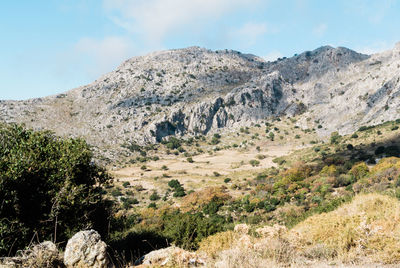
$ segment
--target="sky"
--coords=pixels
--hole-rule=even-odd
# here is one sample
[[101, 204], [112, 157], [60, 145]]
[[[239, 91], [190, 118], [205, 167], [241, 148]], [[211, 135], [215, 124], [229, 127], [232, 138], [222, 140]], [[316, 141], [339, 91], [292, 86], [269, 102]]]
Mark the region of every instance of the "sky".
[[199, 46], [214, 50], [221, 49], [233, 49], [263, 57], [267, 60], [274, 60], [282, 56], [290, 57], [297, 53], [315, 49], [323, 45], [342, 46], [361, 52], [369, 54], [392, 48], [400, 39], [400, 0], [219, 0], [36, 0], [0, 1], [0, 100], [9, 99], [19, 100], [56, 94], [93, 82], [102, 75], [113, 70], [126, 59], [158, 50]]

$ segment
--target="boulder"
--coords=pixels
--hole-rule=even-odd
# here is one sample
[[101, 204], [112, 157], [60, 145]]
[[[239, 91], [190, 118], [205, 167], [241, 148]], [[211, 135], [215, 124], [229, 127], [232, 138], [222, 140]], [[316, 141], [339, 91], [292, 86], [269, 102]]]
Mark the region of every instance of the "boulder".
[[248, 234], [249, 230], [249, 226], [246, 224], [237, 224], [236, 226], [235, 224], [234, 231], [241, 234]]
[[281, 225], [276, 224], [272, 226], [266, 226], [258, 228], [255, 230], [257, 234], [261, 237], [266, 238], [278, 238], [282, 237], [286, 232], [287, 234], [287, 229], [286, 227]]
[[88, 230], [84, 231], [81, 231], [75, 234], [72, 238], [68, 240], [64, 255], [64, 263], [67, 267], [94, 268], [104, 268], [109, 267], [110, 262], [107, 253], [107, 245], [102, 241], [100, 236], [97, 231], [93, 230]]
[[184, 266], [184, 267], [191, 266], [205, 266], [205, 260], [197, 254], [193, 252], [190, 252], [174, 246], [170, 247], [153, 251], [144, 256], [143, 261], [143, 266], [152, 266], [150, 267], [157, 266], [155, 267], [162, 266], [166, 266], [170, 267], [171, 265]]

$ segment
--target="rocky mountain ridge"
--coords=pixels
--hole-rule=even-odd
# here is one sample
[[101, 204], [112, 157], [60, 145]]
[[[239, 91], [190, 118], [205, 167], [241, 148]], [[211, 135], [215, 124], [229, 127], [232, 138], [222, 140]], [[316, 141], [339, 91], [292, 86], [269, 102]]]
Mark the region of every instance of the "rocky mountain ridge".
[[89, 143], [103, 150], [114, 151], [116, 155], [121, 144], [135, 142], [142, 144], [159, 142], [171, 135], [179, 136], [204, 134], [223, 131], [266, 121], [274, 117], [299, 115], [297, 123], [301, 128], [315, 128], [320, 136], [325, 136], [334, 131], [338, 131], [343, 134], [352, 132], [362, 125], [371, 125], [398, 118], [400, 111], [400, 43], [391, 50], [372, 55], [364, 55], [343, 47], [334, 48], [326, 46], [272, 62], [267, 62], [259, 57], [230, 50], [214, 51], [195, 47], [157, 52], [127, 60], [114, 71], [103, 76], [90, 84], [58, 95], [23, 101], [0, 101], [0, 121], [24, 123], [29, 127], [54, 130], [58, 135], [83, 136]]

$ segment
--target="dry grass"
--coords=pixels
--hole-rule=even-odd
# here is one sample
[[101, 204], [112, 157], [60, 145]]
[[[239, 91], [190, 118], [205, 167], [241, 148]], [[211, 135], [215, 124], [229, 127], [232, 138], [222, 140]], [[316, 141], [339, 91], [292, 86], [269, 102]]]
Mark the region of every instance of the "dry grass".
[[231, 248], [234, 243], [239, 239], [239, 234], [232, 231], [228, 231], [219, 233], [216, 234], [208, 237], [200, 242], [199, 248], [198, 252], [205, 252], [208, 256], [212, 258], [216, 258], [217, 254], [222, 251]]
[[291, 242], [296, 245], [297, 249], [309, 255], [314, 250], [320, 247], [319, 253], [310, 255], [316, 256], [321, 255], [328, 257], [337, 256], [338, 259], [345, 262], [364, 261], [368, 259], [373, 262], [392, 263], [398, 263], [400, 260], [400, 202], [394, 198], [377, 194], [370, 194], [356, 196], [352, 203], [345, 205], [334, 211], [313, 216], [298, 225], [290, 231]]
[[[378, 194], [364, 194], [356, 196], [352, 202], [343, 206], [332, 212], [313, 216], [288, 231], [278, 226], [260, 228], [256, 230], [265, 229], [269, 232], [257, 232], [262, 234], [257, 237], [230, 231], [216, 234], [207, 238], [200, 243], [200, 251], [206, 253], [210, 258], [209, 263], [214, 267], [331, 267], [330, 263], [336, 267], [396, 267], [400, 262], [400, 203], [396, 198]], [[279, 235], [273, 235], [271, 231], [276, 229]]]

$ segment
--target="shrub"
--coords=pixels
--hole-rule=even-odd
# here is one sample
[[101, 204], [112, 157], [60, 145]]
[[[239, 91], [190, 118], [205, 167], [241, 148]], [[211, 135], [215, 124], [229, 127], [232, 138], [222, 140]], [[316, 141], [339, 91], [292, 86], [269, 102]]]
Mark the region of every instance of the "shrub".
[[174, 179], [172, 181], [171, 179], [168, 183], [168, 186], [172, 188], [176, 188], [181, 186], [180, 182], [178, 180]]
[[181, 213], [177, 211], [173, 213], [166, 214], [162, 217], [163, 223], [163, 229], [162, 234], [171, 240], [174, 241], [177, 246], [193, 250], [198, 248], [198, 243], [203, 239], [213, 234], [227, 229], [228, 220], [222, 216], [216, 215], [206, 217], [201, 213], [197, 213], [193, 214], [189, 213]]
[[160, 199], [160, 196], [156, 193], [158, 192], [154, 192], [150, 195], [149, 199], [152, 201], [155, 201]]
[[156, 203], [153, 202], [149, 204], [148, 207], [149, 208], [151, 208], [156, 209], [157, 207]]
[[225, 178], [224, 181], [226, 183], [228, 183], [232, 180], [229, 178]]
[[385, 148], [385, 152], [386, 156], [394, 156], [399, 157], [400, 155], [400, 150], [398, 146], [394, 145], [390, 146], [389, 146]]
[[186, 195], [185, 191], [183, 187], [179, 187], [177, 188], [176, 188], [174, 193], [173, 196], [176, 197], [182, 197]]
[[368, 174], [369, 170], [368, 166], [363, 162], [362, 162], [353, 166], [349, 172], [352, 176], [353, 175], [356, 180], [358, 180], [363, 177], [364, 177]]
[[266, 155], [260, 154], [259, 153], [256, 157], [257, 159], [262, 160], [266, 158]]
[[160, 168], [163, 170], [168, 170], [168, 167], [165, 165], [164, 165]]
[[211, 141], [211, 144], [215, 145], [219, 143], [220, 143], [220, 139], [214, 136], [213, 137]]
[[347, 144], [346, 148], [349, 150], [353, 150], [354, 148], [355, 147], [351, 144]]
[[250, 160], [249, 163], [254, 167], [259, 165], [260, 163], [260, 161], [253, 159], [254, 160]]
[[384, 153], [385, 151], [385, 147], [383, 146], [379, 146], [375, 151], [375, 155], [379, 155]]
[[194, 163], [194, 159], [193, 161], [192, 157], [188, 157], [187, 160], [189, 163]]
[[270, 140], [273, 141], [275, 136], [273, 132], [270, 132], [269, 135]]
[[115, 197], [121, 196], [122, 194], [121, 190], [118, 188], [116, 188], [112, 190], [111, 193], [112, 196]]
[[163, 140], [162, 142], [167, 148], [172, 150], [181, 147], [181, 141], [175, 137], [171, 136], [168, 140], [169, 141]]
[[0, 207], [0, 255], [14, 254], [16, 250], [28, 245], [35, 232], [39, 240], [50, 240], [57, 226], [57, 241], [65, 241], [74, 233], [82, 229], [90, 227], [102, 232], [106, 231], [106, 223], [108, 218], [107, 207], [102, 195], [102, 187], [110, 182], [111, 178], [105, 170], [92, 162], [92, 153], [85, 141], [78, 139], [61, 139], [46, 131], [32, 131], [16, 125], [0, 125], [0, 199], [3, 203]]
[[132, 205], [137, 204], [140, 202], [135, 198], [125, 198], [121, 199], [122, 201], [122, 206], [124, 209], [128, 209], [131, 208]]
[[124, 188], [128, 188], [130, 185], [130, 183], [129, 182], [125, 182], [122, 184]]
[[338, 132], [333, 132], [331, 133], [330, 142], [332, 144], [336, 144], [340, 141], [341, 137]]
[[180, 184], [178, 180], [174, 179], [174, 180], [169, 181], [168, 186], [174, 189], [174, 193], [173, 196], [176, 197], [182, 197], [186, 195], [185, 191], [181, 184]]
[[369, 129], [373, 128], [373, 126], [362, 126], [357, 130], [360, 131], [365, 131]]

